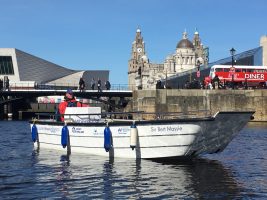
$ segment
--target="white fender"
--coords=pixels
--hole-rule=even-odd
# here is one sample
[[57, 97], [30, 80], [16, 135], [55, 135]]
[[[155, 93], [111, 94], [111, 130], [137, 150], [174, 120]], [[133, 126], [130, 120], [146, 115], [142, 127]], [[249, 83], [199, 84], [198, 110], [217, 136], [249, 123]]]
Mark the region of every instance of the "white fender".
[[135, 124], [134, 123], [131, 127], [130, 132], [130, 146], [132, 149], [133, 151], [135, 147], [136, 147], [137, 143], [138, 132], [137, 128]]

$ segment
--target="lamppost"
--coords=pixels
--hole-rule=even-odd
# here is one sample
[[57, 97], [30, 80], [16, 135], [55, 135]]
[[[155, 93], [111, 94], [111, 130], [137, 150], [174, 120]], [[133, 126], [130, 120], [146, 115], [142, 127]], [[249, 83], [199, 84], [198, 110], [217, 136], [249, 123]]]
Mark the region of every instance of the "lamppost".
[[167, 83], [167, 69], [166, 67], [165, 76], [165, 88], [166, 90], [168, 86]]
[[139, 81], [138, 90], [142, 90], [143, 89], [142, 80], [142, 71], [141, 66], [139, 66], [138, 71], [138, 75]]
[[201, 64], [199, 60], [198, 59], [196, 64], [197, 66], [197, 71], [196, 75], [198, 79], [199, 82], [200, 80], [200, 66]]
[[232, 75], [232, 89], [234, 89], [234, 75], [235, 71], [234, 64], [234, 57], [236, 50], [233, 48], [231, 48], [230, 51], [230, 53], [232, 57], [232, 66], [230, 72]]

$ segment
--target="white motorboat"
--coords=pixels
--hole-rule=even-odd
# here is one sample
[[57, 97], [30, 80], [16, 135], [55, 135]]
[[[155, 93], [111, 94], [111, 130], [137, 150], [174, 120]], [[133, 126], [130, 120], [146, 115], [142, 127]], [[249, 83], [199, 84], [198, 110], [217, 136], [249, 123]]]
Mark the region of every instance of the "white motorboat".
[[[161, 158], [184, 157], [196, 156], [204, 154], [221, 152], [248, 122], [254, 113], [253, 111], [239, 112], [217, 112], [214, 116], [200, 117], [181, 117], [175, 116], [171, 119], [138, 120], [112, 119], [102, 119], [99, 110], [92, 113], [92, 108], [67, 108], [65, 116], [65, 122], [58, 122], [52, 119], [46, 120], [35, 119], [30, 121], [34, 145], [40, 148], [44, 148], [67, 151], [68, 154], [77, 152], [102, 156], [128, 158], [144, 158], [148, 159]], [[79, 112], [83, 110], [83, 115]], [[85, 110], [87, 114], [84, 114]]]

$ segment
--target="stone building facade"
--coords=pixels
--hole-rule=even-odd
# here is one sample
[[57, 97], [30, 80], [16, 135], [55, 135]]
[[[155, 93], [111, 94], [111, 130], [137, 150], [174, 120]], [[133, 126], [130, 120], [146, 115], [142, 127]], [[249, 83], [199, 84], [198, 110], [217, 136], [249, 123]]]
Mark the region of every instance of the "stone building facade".
[[192, 41], [189, 40], [186, 31], [184, 32], [181, 40], [177, 43], [175, 52], [172, 54], [167, 56], [163, 64], [159, 64], [155, 63], [151, 63], [147, 55], [145, 47], [145, 43], [141, 34], [141, 30], [138, 28], [136, 32], [135, 40], [132, 44], [131, 57], [128, 63], [128, 79], [129, 89], [133, 90], [138, 89], [155, 89], [157, 81], [164, 79], [195, 68], [199, 65], [206, 65], [208, 62], [208, 48], [203, 46], [198, 31], [195, 31], [194, 36]]
[[267, 35], [265, 35], [261, 37], [260, 40], [260, 45], [263, 49], [262, 61], [262, 65], [267, 66]]

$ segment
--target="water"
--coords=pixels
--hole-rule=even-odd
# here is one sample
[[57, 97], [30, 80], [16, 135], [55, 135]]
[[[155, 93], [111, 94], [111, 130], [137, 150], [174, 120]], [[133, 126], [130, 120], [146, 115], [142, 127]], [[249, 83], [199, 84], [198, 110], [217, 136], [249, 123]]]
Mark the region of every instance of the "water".
[[147, 160], [111, 159], [89, 155], [74, 154], [69, 157], [62, 152], [42, 149], [38, 151], [33, 149], [28, 121], [0, 121], [0, 199], [267, 199], [267, 124], [248, 124], [241, 132], [221, 154], [208, 155], [198, 159], [183, 161], [166, 161], [158, 162]]

